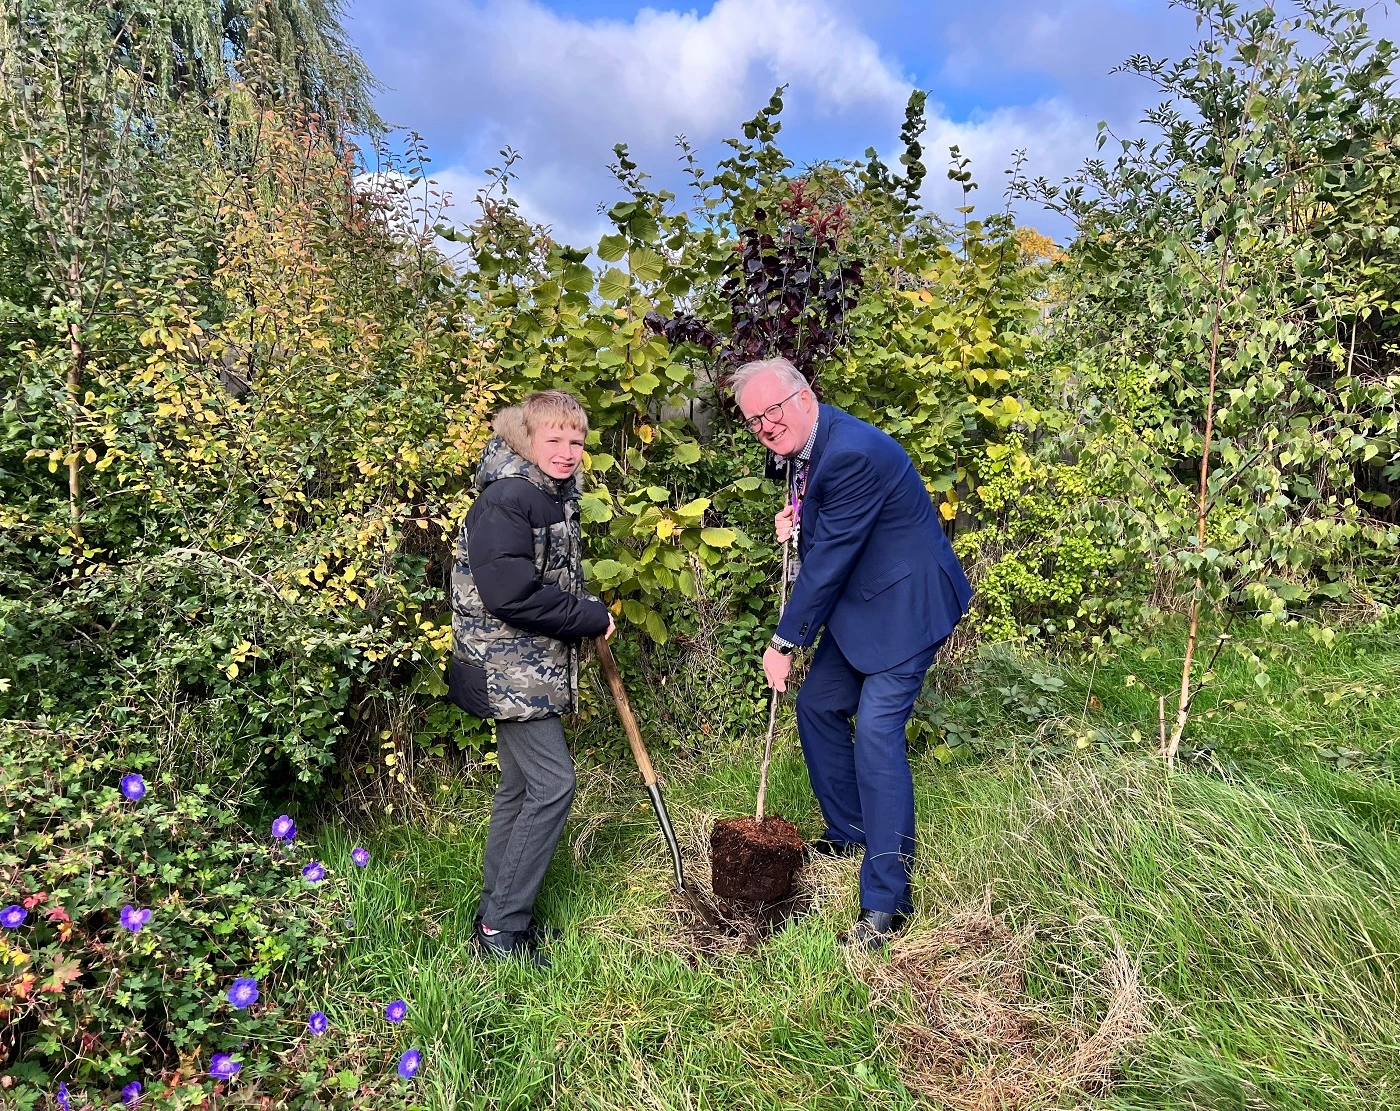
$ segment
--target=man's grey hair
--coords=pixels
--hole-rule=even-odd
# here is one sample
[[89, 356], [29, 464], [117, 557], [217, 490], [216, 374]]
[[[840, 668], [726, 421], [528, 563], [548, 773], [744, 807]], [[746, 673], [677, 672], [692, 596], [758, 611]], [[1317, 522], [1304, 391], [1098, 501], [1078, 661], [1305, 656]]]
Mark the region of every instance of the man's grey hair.
[[811, 389], [810, 384], [797, 369], [791, 361], [782, 356], [768, 359], [751, 361], [740, 366], [730, 377], [730, 388], [736, 403], [740, 400], [743, 389], [757, 376], [763, 373], [772, 373], [782, 382], [786, 383], [792, 390]]

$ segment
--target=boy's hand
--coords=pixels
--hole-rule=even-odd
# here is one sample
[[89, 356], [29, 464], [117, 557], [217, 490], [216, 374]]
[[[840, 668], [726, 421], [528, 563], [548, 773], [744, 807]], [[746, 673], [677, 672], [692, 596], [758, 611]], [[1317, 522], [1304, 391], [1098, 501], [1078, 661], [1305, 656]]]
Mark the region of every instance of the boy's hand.
[[609, 625], [604, 635], [605, 640], [609, 640], [615, 631], [615, 621], [613, 615], [609, 612]]

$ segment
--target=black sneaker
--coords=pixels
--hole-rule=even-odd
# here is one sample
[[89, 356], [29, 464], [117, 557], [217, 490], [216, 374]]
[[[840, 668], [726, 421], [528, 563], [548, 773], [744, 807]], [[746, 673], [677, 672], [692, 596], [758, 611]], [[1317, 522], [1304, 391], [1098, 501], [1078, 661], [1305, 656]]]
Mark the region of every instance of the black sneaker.
[[893, 914], [861, 908], [859, 916], [851, 929], [840, 938], [843, 945], [875, 951], [880, 949], [903, 928], [906, 922], [906, 916], [901, 914]]
[[803, 848], [804, 862], [810, 861], [813, 856], [836, 857], [851, 857], [859, 855], [866, 848], [863, 842], [839, 842], [823, 837], [805, 844]]
[[549, 968], [549, 961], [530, 940], [527, 931], [500, 930], [490, 934], [486, 933], [478, 918], [473, 931], [473, 940], [478, 950], [483, 956], [496, 960], [508, 960], [517, 958], [534, 967], [544, 969]]
[[529, 944], [537, 948], [543, 945], [556, 942], [562, 938], [563, 930], [532, 918], [526, 928], [524, 932]]

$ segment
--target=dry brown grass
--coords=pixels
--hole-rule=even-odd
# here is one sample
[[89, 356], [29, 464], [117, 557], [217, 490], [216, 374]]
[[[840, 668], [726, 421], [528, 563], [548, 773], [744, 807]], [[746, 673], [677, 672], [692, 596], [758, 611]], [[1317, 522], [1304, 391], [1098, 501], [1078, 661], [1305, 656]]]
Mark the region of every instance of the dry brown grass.
[[1033, 934], [1015, 934], [1001, 917], [982, 908], [964, 910], [933, 930], [915, 932], [892, 943], [886, 955], [849, 954], [853, 970], [871, 987], [872, 1003], [907, 1016], [894, 1023], [902, 1078], [909, 1089], [934, 1106], [959, 1111], [1033, 1111], [1077, 1105], [1085, 1096], [1100, 1095], [1113, 1083], [1118, 1059], [1146, 1030], [1146, 1010], [1136, 968], [1117, 941], [1095, 981], [1070, 984], [1070, 1001], [1051, 1007], [1031, 1000], [1026, 993], [1026, 965]]

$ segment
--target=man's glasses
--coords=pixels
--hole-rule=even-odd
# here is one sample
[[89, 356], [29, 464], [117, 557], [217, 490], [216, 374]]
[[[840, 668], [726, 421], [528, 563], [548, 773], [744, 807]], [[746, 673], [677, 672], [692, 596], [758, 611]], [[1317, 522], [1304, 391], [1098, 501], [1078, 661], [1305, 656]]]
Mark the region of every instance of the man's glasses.
[[782, 409], [786, 402], [795, 397], [806, 388], [804, 385], [780, 401], [768, 407], [759, 414], [744, 418], [744, 422], [750, 432], [756, 435], [760, 430], [765, 419], [771, 424], [779, 424], [782, 416]]

